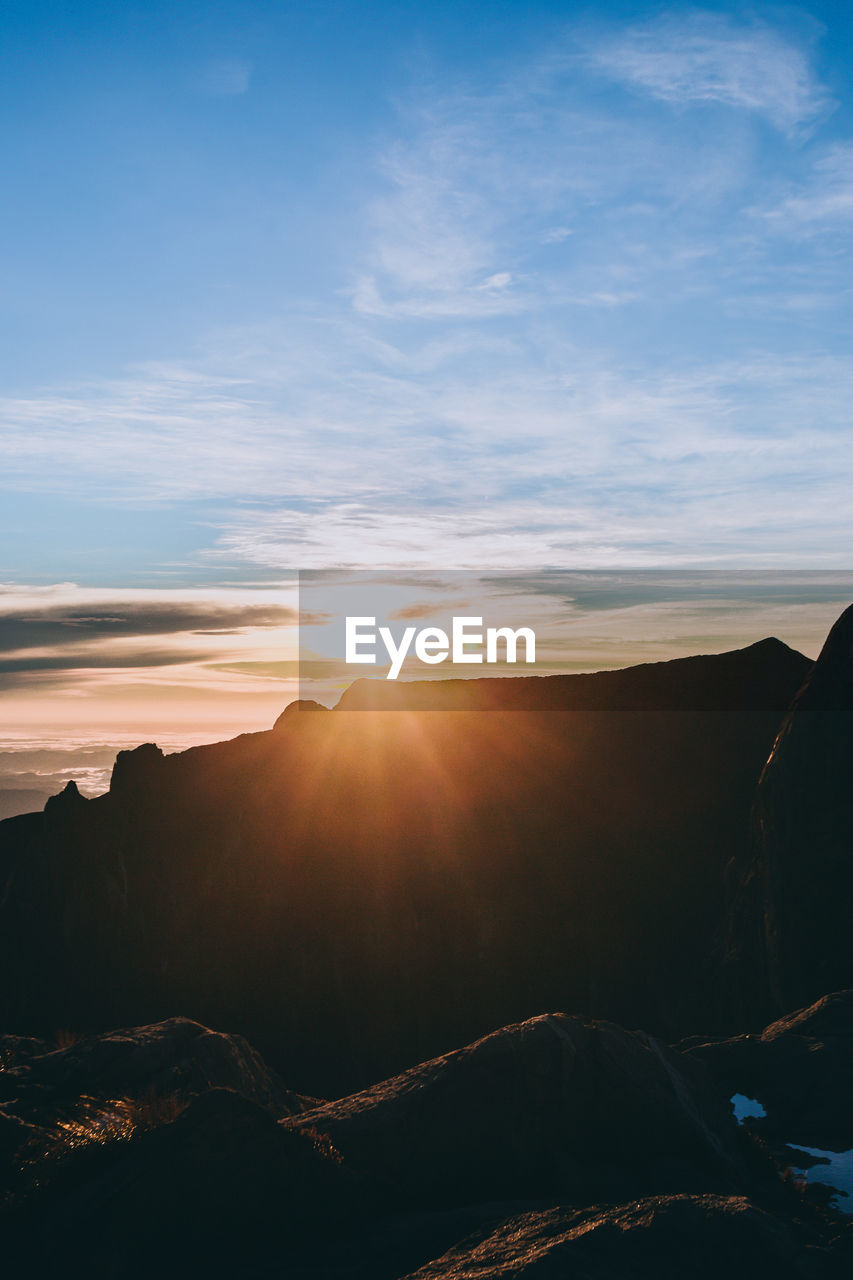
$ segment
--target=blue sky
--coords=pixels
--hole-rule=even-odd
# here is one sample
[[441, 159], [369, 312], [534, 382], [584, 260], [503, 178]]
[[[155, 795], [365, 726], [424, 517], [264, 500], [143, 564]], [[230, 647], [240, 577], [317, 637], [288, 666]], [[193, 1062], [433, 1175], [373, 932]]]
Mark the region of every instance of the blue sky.
[[500, 569], [654, 567], [841, 569], [850, 567], [851, 229], [853, 222], [853, 11], [847, 3], [784, 6], [528, 3], [47, 3], [31, 0], [2, 7], [2, 251], [0, 613], [33, 607], [34, 590], [60, 602], [107, 599], [98, 594], [278, 591], [294, 569], [340, 565]]

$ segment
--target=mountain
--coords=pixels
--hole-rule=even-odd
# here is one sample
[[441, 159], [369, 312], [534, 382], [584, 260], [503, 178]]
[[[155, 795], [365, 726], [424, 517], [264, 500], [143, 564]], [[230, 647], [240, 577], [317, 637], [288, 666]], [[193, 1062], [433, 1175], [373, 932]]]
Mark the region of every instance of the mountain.
[[[287, 1275], [300, 1280], [464, 1280], [467, 1276], [711, 1279], [841, 1280], [853, 1265], [853, 1227], [836, 1206], [852, 1135], [853, 957], [849, 934], [853, 669], [853, 609], [838, 620], [816, 665], [773, 639], [732, 653], [576, 677], [414, 683], [356, 681], [333, 712], [308, 701], [289, 705], [271, 730], [165, 757], [152, 742], [117, 757], [108, 794], [89, 801], [70, 783], [39, 812], [0, 822], [0, 1023], [16, 1033], [0, 1036], [0, 1228], [6, 1265], [23, 1275]], [[736, 1094], [755, 1100], [741, 1124], [731, 1112]]]
[[751, 868], [750, 815], [759, 778], [787, 709], [813, 666], [806, 658], [773, 639], [734, 652], [580, 676], [421, 683], [356, 682], [332, 712], [294, 704], [271, 730], [165, 757], [153, 743], [118, 754], [108, 794], [88, 801], [71, 784], [39, 813], [0, 823], [0, 1025], [34, 1036], [154, 1022], [177, 1013], [248, 1036], [296, 1090], [333, 1096], [359, 1088], [491, 1031], [555, 1007], [635, 1026], [672, 1039], [695, 1033], [729, 1035], [775, 1011], [769, 990], [749, 979], [724, 927], [731, 890]]
[[338, 705], [340, 710], [433, 710], [620, 711], [644, 712], [677, 711], [763, 711], [778, 713], [780, 690], [791, 680], [797, 688], [811, 668], [810, 661], [773, 636], [740, 650], [639, 665], [627, 668], [562, 676], [453, 679], [449, 680], [393, 681], [382, 679], [357, 679], [343, 694]]

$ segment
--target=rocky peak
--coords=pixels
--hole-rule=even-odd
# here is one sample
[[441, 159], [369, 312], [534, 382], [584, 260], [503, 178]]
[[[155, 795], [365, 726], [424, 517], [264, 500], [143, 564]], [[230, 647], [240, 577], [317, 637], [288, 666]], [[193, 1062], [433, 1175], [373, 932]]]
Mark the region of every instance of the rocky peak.
[[165, 758], [161, 749], [155, 743], [145, 743], [134, 749], [120, 751], [117, 756], [111, 777], [110, 794], [125, 796], [146, 788], [152, 783], [156, 781]]
[[70, 780], [61, 792], [48, 798], [45, 807], [45, 812], [53, 815], [71, 812], [80, 806], [87, 803], [86, 798], [82, 796], [75, 780]]
[[284, 710], [275, 721], [273, 728], [274, 732], [279, 731], [283, 728], [291, 725], [303, 712], [328, 712], [329, 709], [317, 701], [308, 699], [300, 699], [287, 705]]

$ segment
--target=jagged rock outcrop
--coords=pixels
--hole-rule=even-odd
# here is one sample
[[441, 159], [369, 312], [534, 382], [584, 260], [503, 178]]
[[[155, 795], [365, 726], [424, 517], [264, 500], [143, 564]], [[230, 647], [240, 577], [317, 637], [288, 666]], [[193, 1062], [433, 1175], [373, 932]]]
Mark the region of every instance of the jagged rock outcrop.
[[853, 1078], [853, 991], [848, 990], [826, 995], [812, 1005], [781, 1018], [757, 1034], [746, 1034], [718, 1041], [692, 1041], [679, 1046], [688, 1057], [701, 1061], [716, 1079], [724, 1096], [740, 1093], [760, 1101], [768, 1116], [753, 1127], [777, 1140], [839, 1151], [853, 1147], [853, 1100], [850, 1083]]
[[442, 1257], [413, 1272], [405, 1280], [471, 1280], [475, 1277], [510, 1280], [573, 1277], [579, 1280], [641, 1280], [721, 1280], [753, 1280], [759, 1276], [772, 1276], [777, 1280], [815, 1280], [819, 1277], [844, 1276], [850, 1253], [826, 1249], [817, 1232], [799, 1223], [786, 1221], [741, 1197], [680, 1195], [645, 1198], [626, 1204], [589, 1209], [563, 1208], [539, 1210], [511, 1218], [493, 1231], [453, 1248]]
[[768, 977], [780, 1011], [808, 1003], [824, 992], [848, 986], [853, 980], [853, 675], [853, 605], [834, 624], [817, 661], [786, 716], [760, 780], [756, 808], [758, 851], [750, 888], [763, 910]]
[[614, 1025], [551, 1013], [500, 1030], [460, 1050], [421, 1065], [354, 1096], [323, 1105], [287, 1122], [294, 1131], [314, 1130], [327, 1136], [348, 1164], [386, 1183], [390, 1194], [413, 1205], [463, 1203], [467, 1200], [562, 1194], [566, 1198], [621, 1198], [655, 1191], [703, 1189], [733, 1190], [768, 1179], [743, 1143], [726, 1103], [720, 1099], [703, 1071], [643, 1032], [630, 1033]]
[[85, 838], [86, 821], [85, 814], [89, 802], [79, 791], [76, 782], [70, 780], [61, 792], [49, 798], [44, 806], [43, 817], [44, 830], [50, 838], [65, 840], [75, 832], [83, 833]]
[[48, 798], [44, 810], [51, 815], [72, 812], [86, 802], [79, 790], [77, 784], [74, 780], [69, 780], [61, 792]]
[[215, 1032], [187, 1018], [173, 1018], [155, 1025], [119, 1030], [79, 1039], [61, 1048], [25, 1041], [20, 1045], [18, 1037], [0, 1037], [0, 1051], [5, 1067], [0, 1079], [0, 1098], [15, 1098], [15, 1110], [26, 1118], [44, 1117], [46, 1112], [57, 1113], [85, 1094], [101, 1099], [176, 1096], [185, 1099], [215, 1088], [228, 1089], [280, 1116], [299, 1114], [309, 1105], [287, 1088], [244, 1038]]
[[307, 1136], [286, 1131], [267, 1110], [230, 1090], [214, 1089], [197, 1096], [173, 1120], [113, 1141], [99, 1141], [96, 1135], [78, 1136], [68, 1150], [46, 1156], [41, 1170], [46, 1186], [32, 1190], [5, 1231], [4, 1258], [33, 1277], [55, 1275], [58, 1268], [70, 1276], [119, 1276], [141, 1280], [147, 1277], [259, 1275], [331, 1230], [342, 1234], [364, 1207], [360, 1184], [331, 1153]]
[[164, 754], [156, 744], [146, 743], [131, 750], [123, 750], [118, 753], [112, 773], [110, 785], [110, 793], [119, 798], [130, 797], [144, 793], [156, 787], [163, 774]]
[[14, 1034], [0, 1035], [0, 1071], [10, 1070], [22, 1065], [31, 1059], [51, 1052], [57, 1046], [50, 1042], [36, 1037], [22, 1036]]
[[308, 699], [299, 699], [289, 704], [275, 721], [273, 727], [274, 732], [278, 731], [285, 727], [291, 727], [294, 718], [306, 713], [328, 713], [329, 709], [317, 701]]

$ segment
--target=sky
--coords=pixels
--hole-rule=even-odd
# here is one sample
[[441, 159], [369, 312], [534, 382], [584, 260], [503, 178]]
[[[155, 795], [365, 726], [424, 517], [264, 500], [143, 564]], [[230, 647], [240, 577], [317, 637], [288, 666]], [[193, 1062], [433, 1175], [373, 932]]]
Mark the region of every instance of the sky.
[[[603, 3], [327, 2], [48, 3], [10, 0], [0, 10], [0, 142], [5, 195], [0, 206], [0, 694], [9, 735], [261, 728], [288, 697], [288, 682], [268, 672], [292, 643], [295, 574], [301, 569], [698, 571], [823, 573], [849, 570], [853, 509], [849, 503], [853, 204], [853, 10], [848, 3], [785, 5]], [[816, 651], [819, 633], [850, 597], [840, 577], [820, 597], [790, 596], [774, 617], [730, 590], [726, 638], [751, 642], [765, 623]], [[617, 601], [626, 662], [651, 615]], [[709, 634], [656, 613], [657, 641]]]

